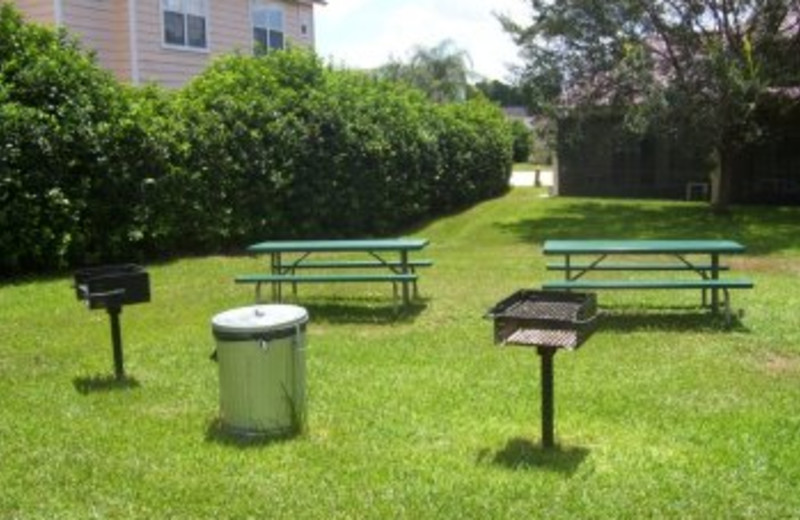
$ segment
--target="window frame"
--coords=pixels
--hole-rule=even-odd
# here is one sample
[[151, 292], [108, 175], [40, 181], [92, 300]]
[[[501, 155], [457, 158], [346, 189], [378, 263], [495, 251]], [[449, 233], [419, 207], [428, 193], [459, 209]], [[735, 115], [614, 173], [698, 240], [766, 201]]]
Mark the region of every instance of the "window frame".
[[[285, 50], [288, 46], [288, 42], [287, 21], [286, 12], [282, 4], [260, 0], [253, 0], [250, 4], [250, 36], [252, 40], [252, 49], [254, 54], [261, 52], [269, 53], [278, 50]], [[277, 11], [281, 17], [281, 25], [280, 29], [273, 29], [267, 26], [256, 25], [256, 14], [260, 11]], [[281, 34], [281, 47], [271, 47], [269, 44], [272, 32]], [[261, 29], [266, 31], [267, 46], [255, 38], [255, 29]], [[260, 51], [263, 47], [266, 51]]]
[[[181, 5], [181, 13], [183, 21], [183, 27], [184, 43], [182, 44], [167, 42], [166, 25], [166, 12], [178, 12], [171, 9], [167, 9], [167, 0], [160, 0], [161, 44], [162, 48], [188, 52], [205, 53], [209, 53], [211, 45], [210, 38], [210, 6], [211, 0], [178, 0]], [[204, 46], [194, 46], [189, 44], [189, 16], [191, 14], [184, 3], [188, 1], [197, 1], [202, 2], [202, 17], [204, 24]], [[201, 15], [194, 15], [199, 17]]]

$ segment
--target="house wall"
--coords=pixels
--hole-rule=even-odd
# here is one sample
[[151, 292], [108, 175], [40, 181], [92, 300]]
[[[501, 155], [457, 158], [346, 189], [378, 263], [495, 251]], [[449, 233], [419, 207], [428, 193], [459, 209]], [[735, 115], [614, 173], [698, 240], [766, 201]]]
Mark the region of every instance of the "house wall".
[[558, 170], [559, 194], [571, 196], [599, 196], [680, 199], [685, 197], [687, 183], [708, 181], [709, 166], [703, 163], [701, 151], [695, 150], [685, 142], [673, 142], [654, 132], [639, 139], [626, 138], [621, 131], [621, 121], [617, 116], [589, 117], [579, 122], [574, 120], [560, 120], [558, 135]]
[[[154, 82], [169, 87], [179, 87], [203, 70], [214, 57], [237, 51], [252, 53], [251, 0], [209, 0], [209, 16], [207, 22], [208, 50], [177, 49], [164, 46], [160, 0], [57, 0], [16, 0], [15, 4], [33, 22], [55, 24], [59, 22], [81, 37], [85, 48], [94, 50], [101, 65], [113, 71], [119, 79], [136, 83]], [[287, 1], [276, 0], [272, 3], [283, 5], [287, 44], [313, 46], [314, 38], [313, 5], [312, 0]], [[60, 4], [60, 13], [56, 13], [55, 4]], [[135, 29], [133, 36], [130, 30], [132, 25]], [[131, 25], [131, 14], [135, 23]]]
[[131, 68], [127, 2], [116, 2], [92, 0], [61, 0], [62, 6], [62, 24], [70, 29], [72, 33], [80, 36], [84, 46], [95, 51], [99, 62], [103, 66], [113, 71], [122, 80], [131, 80]]
[[[619, 118], [597, 117], [578, 122], [568, 119], [559, 121], [558, 152], [558, 194], [568, 196], [597, 196], [685, 200], [688, 183], [701, 182], [708, 183], [714, 166], [710, 149], [701, 148], [687, 135], [678, 135], [673, 141], [653, 132], [636, 141], [621, 139]], [[732, 183], [731, 202], [746, 204], [771, 204], [800, 205], [800, 108], [793, 113], [776, 115], [762, 122], [765, 138], [741, 151], [735, 161]]]
[[38, 23], [54, 25], [56, 22], [54, 4], [54, 0], [15, 0], [14, 3], [21, 12], [23, 12], [27, 19]]
[[735, 163], [736, 173], [736, 181], [733, 187], [733, 195], [736, 201], [748, 203], [794, 205], [800, 205], [800, 104], [791, 109], [778, 114], [774, 114], [762, 121], [765, 134], [759, 143], [749, 146], [740, 155]]
[[[155, 82], [170, 87], [179, 87], [203, 70], [213, 58], [236, 51], [251, 53], [253, 48], [250, 12], [250, 0], [211, 0], [209, 8], [208, 31], [208, 50], [191, 50], [170, 48], [163, 45], [161, 10], [159, 0], [137, 0], [137, 34], [139, 62], [139, 76], [141, 82]], [[302, 34], [301, 22], [306, 16], [310, 21], [313, 17], [312, 5], [298, 2], [273, 2], [284, 6], [287, 41], [297, 44], [308, 46], [313, 45], [313, 22], [308, 23], [306, 34]]]

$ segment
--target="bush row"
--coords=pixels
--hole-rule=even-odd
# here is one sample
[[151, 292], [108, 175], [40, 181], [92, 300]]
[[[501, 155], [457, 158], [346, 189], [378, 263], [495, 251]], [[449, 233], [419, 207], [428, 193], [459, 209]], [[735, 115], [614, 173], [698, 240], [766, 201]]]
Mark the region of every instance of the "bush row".
[[369, 236], [397, 233], [412, 223], [498, 195], [506, 189], [511, 162], [512, 134], [501, 112], [483, 99], [455, 105], [435, 105], [415, 90], [356, 72], [329, 68], [310, 52], [287, 51], [260, 57], [232, 55], [219, 59], [180, 91], [122, 86], [92, 61], [67, 34], [24, 23], [7, 4], [0, 8], [0, 249], [3, 273], [13, 273], [190, 252], [205, 253], [240, 247], [254, 240], [274, 239]]

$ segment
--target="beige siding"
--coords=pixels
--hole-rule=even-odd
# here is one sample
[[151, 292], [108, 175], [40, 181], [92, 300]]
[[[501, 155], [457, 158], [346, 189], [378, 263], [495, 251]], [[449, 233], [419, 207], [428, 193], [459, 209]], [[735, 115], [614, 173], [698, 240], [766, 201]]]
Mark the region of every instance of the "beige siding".
[[[313, 11], [311, 5], [289, 2], [286, 6], [286, 30], [287, 36], [291, 42], [307, 47], [313, 47]], [[305, 25], [305, 33], [303, 30]]]
[[[140, 77], [142, 82], [155, 82], [172, 87], [179, 87], [195, 75], [201, 72], [214, 57], [235, 51], [252, 52], [252, 30], [250, 16], [250, 0], [210, 0], [208, 26], [208, 51], [178, 49], [165, 47], [162, 42], [162, 24], [159, 0], [139, 0], [137, 16], [137, 33]], [[312, 4], [287, 1], [282, 3], [286, 14], [286, 36], [290, 41], [308, 46], [313, 45], [313, 22], [309, 23], [313, 19]], [[309, 25], [304, 36], [301, 29], [301, 19]]]
[[[252, 51], [251, 0], [209, 0], [209, 13], [207, 21], [208, 50], [171, 48], [163, 44], [161, 9], [160, 0], [60, 0], [62, 24], [81, 37], [85, 47], [96, 51], [100, 64], [112, 70], [122, 80], [133, 80], [137, 72], [140, 83], [154, 82], [170, 87], [178, 87], [203, 70], [214, 57], [236, 51], [248, 53]], [[313, 6], [312, 0], [275, 0], [284, 7], [287, 42], [304, 46], [314, 46]], [[16, 0], [16, 4], [32, 20], [55, 24], [54, 0]], [[131, 24], [129, 6], [131, 1], [135, 4], [135, 33], [132, 38], [130, 32]], [[135, 52], [131, 45], [131, 39], [136, 42]], [[135, 72], [132, 62], [137, 57]]]
[[92, 0], [62, 0], [62, 23], [72, 32], [81, 36], [82, 41], [85, 47], [96, 51], [99, 63], [114, 72], [120, 79], [127, 80], [131, 79], [130, 67], [131, 63], [128, 27], [128, 16], [127, 1], [119, 0], [115, 2]]
[[212, 0], [210, 22], [209, 20], [211, 52], [216, 56], [237, 50], [249, 53], [252, 49], [250, 21], [250, 9], [248, 0], [230, 0], [226, 2]]
[[[170, 87], [178, 87], [184, 84], [188, 79], [202, 71], [206, 65], [210, 56], [209, 52], [201, 50], [187, 50], [168, 48], [163, 45], [162, 24], [159, 0], [137, 0], [137, 30], [139, 78], [142, 83], [153, 82]], [[212, 13], [212, 19], [208, 21], [209, 32], [208, 41], [210, 48], [214, 47], [214, 22]], [[225, 4], [237, 4], [244, 0], [228, 0]], [[212, 5], [220, 1], [215, 2], [211, 0]], [[213, 14], [214, 5], [211, 9]]]
[[12, 2], [29, 20], [40, 23], [52, 25], [56, 23], [55, 17], [54, 4], [53, 0], [16, 0]]

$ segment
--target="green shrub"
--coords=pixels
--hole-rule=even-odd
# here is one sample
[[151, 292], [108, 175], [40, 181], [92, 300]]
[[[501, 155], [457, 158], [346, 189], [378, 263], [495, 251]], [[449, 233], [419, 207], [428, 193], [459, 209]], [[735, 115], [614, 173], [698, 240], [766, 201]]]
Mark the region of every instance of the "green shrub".
[[104, 241], [113, 241], [125, 228], [114, 221], [104, 222], [102, 238], [84, 222], [91, 194], [104, 195], [111, 190], [108, 181], [114, 126], [120, 107], [119, 87], [109, 74], [99, 69], [88, 55], [81, 52], [76, 42], [63, 32], [55, 32], [36, 25], [25, 24], [8, 3], [0, 6], [0, 147], [0, 245], [2, 268], [11, 270], [59, 267], [80, 259]]
[[395, 232], [425, 216], [459, 207], [503, 191], [510, 168], [510, 134], [499, 110], [487, 103], [474, 102], [446, 108], [429, 102], [419, 91], [390, 81], [377, 80], [360, 73], [326, 68], [315, 55], [298, 50], [253, 57], [236, 55], [221, 58], [179, 93], [176, 107], [185, 127], [186, 154], [181, 165], [164, 183], [191, 191], [162, 205], [165, 212], [172, 208], [172, 228], [181, 229], [179, 247], [203, 250], [242, 246], [245, 241], [268, 238], [325, 237], [376, 235]]
[[434, 201], [434, 207], [443, 211], [449, 211], [503, 193], [507, 188], [512, 163], [510, 126], [501, 111], [491, 103], [481, 98], [476, 98], [464, 103], [441, 106], [439, 113], [442, 126], [439, 138], [442, 158], [441, 173], [435, 180], [436, 195]]
[[511, 128], [513, 136], [513, 161], [518, 163], [529, 161], [533, 150], [533, 132], [520, 120], [514, 119], [511, 123]]
[[257, 239], [343, 237], [393, 234], [428, 216], [457, 209], [504, 191], [511, 166], [511, 132], [499, 109], [484, 101], [438, 106], [412, 88], [356, 72], [329, 69], [311, 52], [295, 50], [255, 57], [238, 55], [222, 56], [180, 91], [172, 92], [153, 86], [137, 88], [120, 85], [65, 33], [25, 23], [9, 4], [0, 7], [0, 184], [0, 267], [3, 272], [31, 271], [188, 252], [204, 253], [236, 248]]

